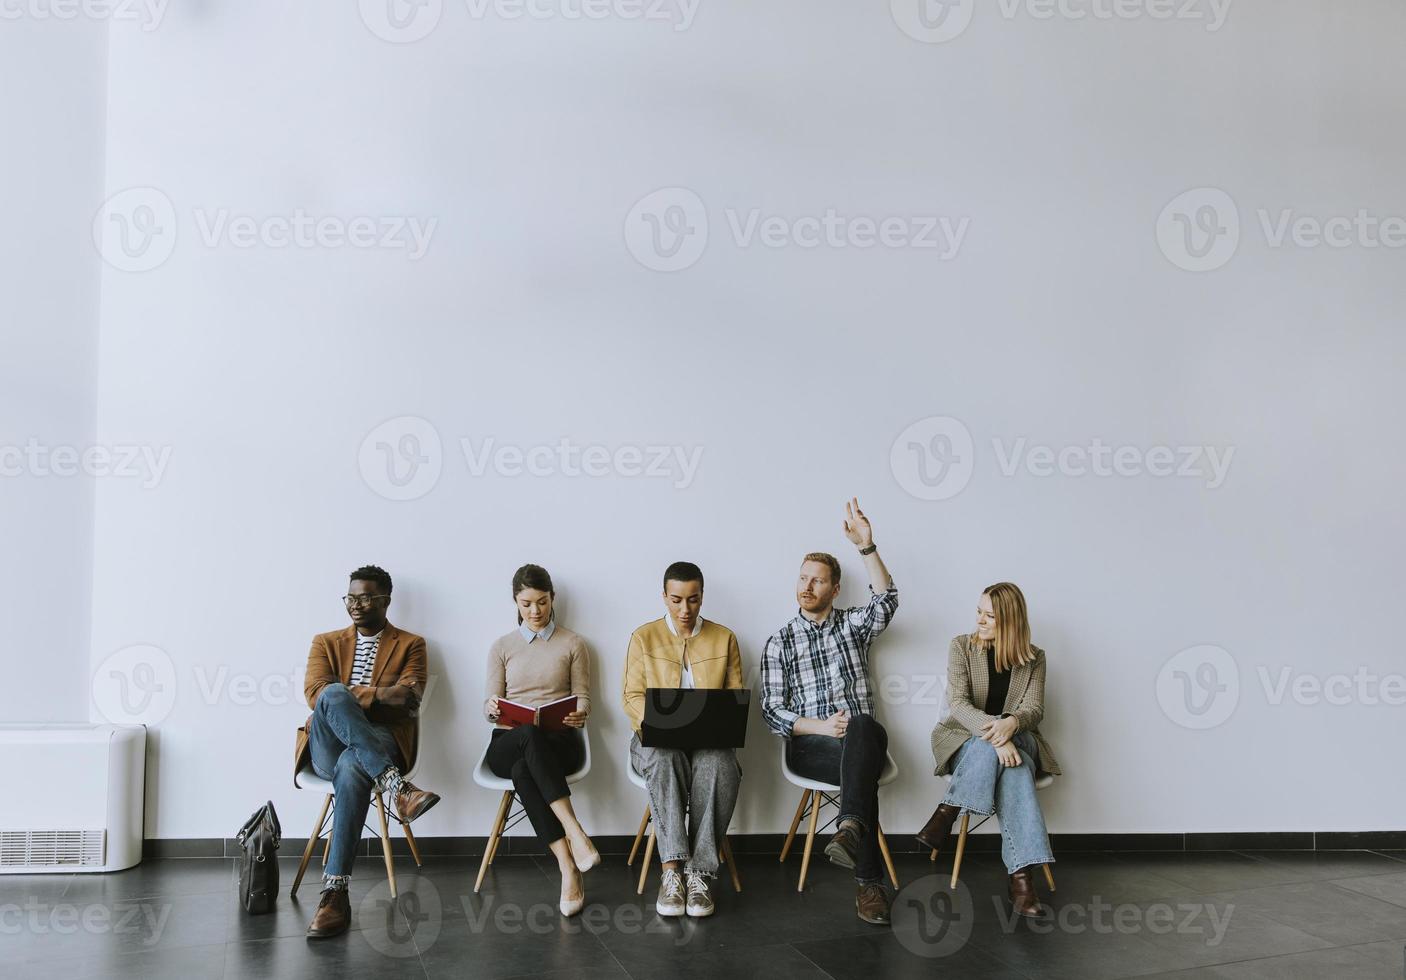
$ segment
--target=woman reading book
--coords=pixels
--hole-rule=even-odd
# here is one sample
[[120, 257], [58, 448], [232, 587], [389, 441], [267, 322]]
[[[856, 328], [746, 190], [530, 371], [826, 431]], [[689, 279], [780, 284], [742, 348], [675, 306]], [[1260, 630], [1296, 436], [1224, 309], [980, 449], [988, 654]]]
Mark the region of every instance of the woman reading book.
[[583, 730], [589, 711], [589, 653], [583, 637], [556, 623], [553, 614], [554, 589], [548, 571], [530, 563], [515, 571], [511, 590], [517, 609], [519, 627], [496, 640], [488, 653], [485, 716], [496, 725], [485, 760], [494, 775], [511, 780], [535, 833], [557, 859], [562, 878], [560, 908], [563, 915], [576, 915], [584, 905], [583, 873], [601, 862], [600, 855], [573, 812], [566, 776], [579, 768], [584, 760]]

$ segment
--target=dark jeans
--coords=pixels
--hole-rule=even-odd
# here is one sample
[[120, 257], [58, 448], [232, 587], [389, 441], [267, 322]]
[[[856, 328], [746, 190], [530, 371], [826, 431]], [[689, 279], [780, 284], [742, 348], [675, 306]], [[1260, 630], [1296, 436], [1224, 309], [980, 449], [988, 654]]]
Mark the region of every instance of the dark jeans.
[[878, 822], [878, 802], [877, 783], [886, 761], [888, 738], [886, 730], [872, 715], [851, 715], [844, 738], [839, 739], [824, 735], [804, 735], [793, 737], [787, 745], [787, 763], [793, 771], [807, 778], [840, 785], [840, 821], [853, 818], [862, 825], [855, 869], [856, 880], [862, 883], [879, 882], [883, 875], [877, 832]]
[[347, 686], [337, 683], [325, 686], [319, 694], [308, 732], [312, 766], [317, 775], [332, 782], [335, 801], [330, 850], [324, 873], [331, 875], [350, 875], [369, 806], [373, 782], [390, 766], [403, 767], [404, 761], [388, 727], [370, 722]]
[[524, 725], [514, 729], [494, 729], [486, 757], [487, 766], [498, 778], [511, 778], [517, 795], [539, 840], [546, 846], [565, 837], [564, 827], [550, 808], [550, 803], [571, 795], [565, 777], [580, 768], [584, 760], [584, 747], [580, 730], [575, 729], [547, 732], [534, 725]]

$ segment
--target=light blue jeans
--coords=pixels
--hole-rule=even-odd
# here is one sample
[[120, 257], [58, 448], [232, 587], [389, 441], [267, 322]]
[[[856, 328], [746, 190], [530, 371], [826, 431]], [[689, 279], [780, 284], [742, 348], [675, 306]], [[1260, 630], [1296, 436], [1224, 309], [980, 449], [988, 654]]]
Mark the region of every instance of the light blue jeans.
[[982, 816], [996, 815], [1000, 824], [1003, 860], [1010, 874], [1029, 866], [1054, 862], [1042, 812], [1036, 796], [1034, 756], [1037, 750], [1034, 738], [1027, 732], [1020, 732], [1012, 741], [1022, 757], [1022, 765], [1007, 768], [1000, 763], [994, 746], [977, 736], [971, 736], [956, 753], [947, 793], [942, 803]]

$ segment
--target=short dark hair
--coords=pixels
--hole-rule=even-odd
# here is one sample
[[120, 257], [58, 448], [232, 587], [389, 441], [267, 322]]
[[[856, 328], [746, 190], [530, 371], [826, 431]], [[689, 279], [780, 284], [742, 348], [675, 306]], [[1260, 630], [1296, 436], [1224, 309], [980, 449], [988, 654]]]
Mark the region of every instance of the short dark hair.
[[374, 565], [366, 565], [357, 569], [350, 574], [350, 581], [367, 581], [372, 583], [380, 590], [381, 594], [388, 595], [392, 594], [393, 586], [391, 576], [383, 569]]
[[672, 580], [684, 583], [697, 581], [701, 590], [704, 586], [704, 578], [701, 570], [695, 563], [679, 561], [673, 563], [665, 570], [663, 578], [663, 586], [667, 589], [667, 582]]
[[554, 590], [552, 580], [547, 570], [539, 565], [531, 564], [525, 564], [515, 571], [512, 581], [512, 594], [515, 600], [520, 592], [528, 588], [549, 593], [554, 597]]

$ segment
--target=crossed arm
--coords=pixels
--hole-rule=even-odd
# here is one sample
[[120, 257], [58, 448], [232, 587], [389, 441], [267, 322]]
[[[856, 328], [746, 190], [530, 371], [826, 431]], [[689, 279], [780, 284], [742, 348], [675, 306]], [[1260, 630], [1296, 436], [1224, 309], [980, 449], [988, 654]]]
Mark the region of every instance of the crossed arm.
[[[403, 669], [392, 684], [379, 686], [351, 685], [350, 690], [363, 710], [369, 711], [373, 706], [409, 714], [417, 708], [425, 690], [427, 671], [426, 647], [423, 638], [417, 638], [408, 649]], [[320, 635], [314, 639], [308, 658], [305, 680], [305, 698], [310, 708], [315, 708], [318, 696], [327, 685], [342, 682], [334, 670], [330, 647]]]

